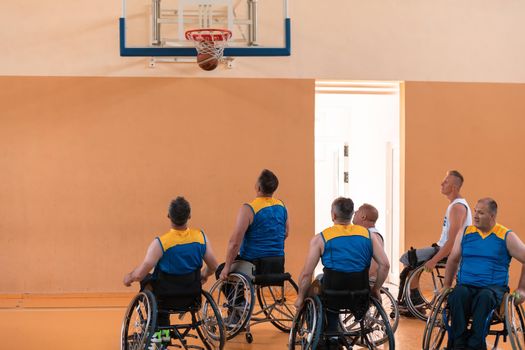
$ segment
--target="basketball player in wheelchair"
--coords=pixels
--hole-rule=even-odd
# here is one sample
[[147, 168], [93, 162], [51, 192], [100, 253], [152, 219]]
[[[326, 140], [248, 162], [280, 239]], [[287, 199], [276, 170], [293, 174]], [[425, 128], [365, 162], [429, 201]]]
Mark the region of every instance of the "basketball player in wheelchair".
[[443, 283], [446, 259], [452, 249], [456, 236], [464, 230], [467, 226], [472, 224], [472, 217], [470, 208], [467, 202], [460, 192], [465, 178], [456, 170], [449, 170], [441, 183], [441, 192], [450, 201], [445, 213], [441, 234], [439, 241], [431, 246], [416, 249], [412, 248], [400, 257], [400, 261], [405, 266], [400, 274], [400, 283], [398, 297], [398, 304], [401, 313], [408, 316], [412, 315], [426, 322], [439, 292], [443, 288]]
[[[293, 304], [297, 294], [297, 286], [290, 276], [284, 269], [284, 242], [288, 235], [288, 219], [287, 210], [282, 201], [272, 197], [279, 184], [276, 174], [266, 169], [260, 173], [255, 185], [256, 198], [249, 203], [242, 205], [231, 237], [226, 255], [226, 262], [219, 267], [216, 273], [218, 280], [209, 290], [225, 317], [224, 321], [228, 340], [245, 330], [246, 341], [250, 343], [254, 340], [250, 330], [252, 325], [264, 322], [270, 322], [281, 331], [289, 332], [294, 314]], [[255, 311], [255, 295], [260, 308]]]
[[[144, 260], [139, 266], [124, 276], [123, 284], [129, 287], [134, 282], [140, 282], [140, 291], [129, 304], [122, 326], [121, 343], [121, 350], [159, 350], [171, 347], [213, 350], [224, 348], [225, 334], [220, 313], [209, 293], [202, 290], [202, 285], [217, 268], [217, 262], [208, 239], [201, 230], [189, 228], [187, 224], [191, 211], [190, 204], [182, 197], [178, 197], [170, 203], [168, 214], [171, 224], [171, 230], [165, 234], [154, 239], [149, 246]], [[202, 341], [202, 346], [195, 341], [198, 337]], [[201, 271], [204, 261], [206, 265]], [[152, 267], [155, 271], [150, 274]]]
[[[380, 304], [380, 289], [388, 274], [389, 262], [377, 236], [370, 233], [368, 229], [351, 223], [354, 205], [351, 199], [339, 197], [332, 204], [331, 214], [334, 225], [318, 234], [312, 239], [304, 267], [299, 278], [299, 294], [295, 305], [298, 311], [294, 319], [289, 341], [289, 349], [299, 348], [304, 349], [351, 349], [356, 346], [374, 349], [380, 345], [393, 350], [395, 346], [393, 334], [388, 317]], [[376, 282], [370, 288], [369, 279], [369, 268], [372, 258], [377, 264]], [[324, 266], [324, 275], [311, 283], [314, 270], [320, 258]], [[349, 319], [354, 323], [355, 327], [348, 327]], [[375, 309], [371, 314], [369, 308]]]
[[[496, 222], [497, 204], [491, 197], [478, 200], [474, 213], [474, 225], [468, 227], [457, 237], [447, 263], [443, 290], [436, 304], [425, 329], [423, 340], [423, 349], [439, 349], [446, 332], [448, 336], [447, 350], [458, 349], [477, 350], [486, 349], [486, 335], [496, 335], [494, 346], [496, 350], [499, 338], [502, 334], [504, 340], [509, 336], [513, 350], [525, 348], [524, 317], [522, 306], [525, 284], [525, 246], [515, 233]], [[508, 274], [510, 262], [513, 257], [522, 263], [522, 273], [517, 291], [509, 295]], [[498, 323], [503, 323], [503, 330], [491, 330], [490, 326]], [[453, 276], [457, 274], [456, 286], [452, 289]]]

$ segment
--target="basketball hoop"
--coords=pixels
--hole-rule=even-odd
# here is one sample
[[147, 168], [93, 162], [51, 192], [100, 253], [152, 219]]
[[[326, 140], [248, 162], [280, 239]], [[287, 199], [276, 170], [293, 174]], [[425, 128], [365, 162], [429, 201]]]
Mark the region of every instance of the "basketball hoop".
[[217, 29], [203, 28], [201, 29], [195, 29], [186, 31], [185, 36], [187, 40], [193, 41], [194, 44], [197, 51], [197, 61], [200, 67], [205, 70], [214, 70], [223, 56], [225, 46], [232, 35], [231, 31], [224, 29]]

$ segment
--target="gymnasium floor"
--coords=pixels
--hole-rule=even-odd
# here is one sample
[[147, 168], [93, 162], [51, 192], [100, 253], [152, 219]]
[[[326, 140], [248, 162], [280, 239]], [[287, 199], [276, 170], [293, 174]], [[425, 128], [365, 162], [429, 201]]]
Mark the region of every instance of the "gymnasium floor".
[[[74, 298], [67, 298], [41, 299], [22, 297], [26, 301], [22, 303], [13, 298], [11, 303], [0, 305], [0, 336], [2, 349], [15, 349], [94, 350], [115, 350], [119, 349], [120, 328], [126, 305], [131, 295], [122, 295], [117, 298], [108, 296], [92, 304], [107, 304], [107, 306], [92, 307], [89, 300], [84, 300], [80, 302]], [[286, 349], [288, 335], [278, 331], [269, 324], [260, 324], [252, 328], [254, 340], [252, 344], [247, 344], [242, 334], [238, 337], [227, 342], [226, 349], [237, 350], [269, 350]], [[395, 335], [397, 349], [408, 350], [421, 350], [421, 338], [425, 323], [414, 319], [402, 317]], [[498, 349], [511, 349], [510, 344], [502, 343]], [[489, 342], [494, 340], [489, 338]]]

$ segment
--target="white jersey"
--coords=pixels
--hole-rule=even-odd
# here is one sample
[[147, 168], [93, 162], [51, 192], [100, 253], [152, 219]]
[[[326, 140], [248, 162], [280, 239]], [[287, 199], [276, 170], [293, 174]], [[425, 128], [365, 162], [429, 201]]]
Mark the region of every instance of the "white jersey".
[[464, 222], [461, 229], [462, 233], [466, 227], [472, 224], [472, 215], [471, 210], [467, 202], [464, 198], [457, 198], [451, 202], [447, 208], [443, 224], [442, 231], [440, 239], [437, 244], [442, 248], [448, 240], [448, 235], [450, 228], [450, 222], [449, 217], [451, 208], [458, 203], [463, 204], [467, 210], [467, 214]]
[[368, 228], [368, 229], [370, 233], [375, 233], [379, 235], [382, 241], [384, 241], [384, 239], [381, 233], [374, 227], [372, 227]]

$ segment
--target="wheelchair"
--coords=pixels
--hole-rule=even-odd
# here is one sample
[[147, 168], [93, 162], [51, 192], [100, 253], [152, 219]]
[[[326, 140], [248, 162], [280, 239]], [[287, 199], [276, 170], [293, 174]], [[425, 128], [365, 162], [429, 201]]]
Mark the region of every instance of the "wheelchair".
[[121, 350], [165, 350], [172, 347], [185, 349], [216, 350], [222, 350], [225, 344], [226, 336], [220, 312], [210, 294], [201, 289], [200, 278], [200, 270], [188, 275], [178, 276], [162, 274], [157, 281], [152, 283], [153, 287], [153, 292], [144, 284], [139, 293], [133, 298], [128, 307], [122, 324], [121, 335]]
[[[510, 338], [511, 346], [513, 350], [525, 349], [525, 334], [524, 311], [522, 306], [514, 304], [514, 295], [507, 293], [503, 299], [503, 304], [490, 312], [485, 322], [485, 334], [495, 336], [493, 350], [497, 350], [500, 337], [503, 337], [503, 341], [506, 342], [506, 337]], [[426, 325], [423, 336], [422, 350], [440, 349], [443, 342], [447, 339], [450, 332], [450, 311], [447, 302], [447, 297], [451, 293], [451, 289], [442, 292], [438, 297]]]
[[[432, 312], [433, 306], [438, 297], [440, 291], [443, 287], [446, 263], [446, 259], [443, 259], [435, 265], [434, 269], [429, 272], [425, 271], [424, 264], [427, 261], [419, 263], [415, 268], [406, 267], [401, 274], [400, 288], [397, 301], [400, 312], [408, 312], [417, 318], [426, 322]], [[416, 293], [409, 287], [417, 281], [418, 286]]]
[[[289, 339], [289, 350], [299, 348], [305, 350], [314, 350], [318, 348], [330, 349], [334, 348], [351, 350], [355, 347], [371, 349], [377, 349], [380, 345], [382, 349], [395, 349], [394, 333], [391, 327], [391, 319], [387, 314], [379, 301], [371, 297], [368, 281], [368, 270], [357, 273], [342, 273], [325, 268], [321, 286], [319, 289], [314, 282], [312, 295], [306, 298], [302, 307], [295, 316]], [[352, 281], [352, 287], [348, 288], [348, 281]]]
[[[232, 267], [232, 272], [228, 276], [227, 280], [217, 280], [210, 289], [210, 293], [223, 316], [227, 339], [231, 339], [244, 330], [247, 343], [253, 343], [253, 336], [250, 328], [258, 323], [269, 322], [278, 329], [289, 333], [295, 312], [294, 304], [297, 298], [298, 288], [290, 274], [284, 272], [284, 257], [259, 258], [251, 262], [241, 260], [235, 261]], [[257, 297], [258, 308], [255, 307]]]

